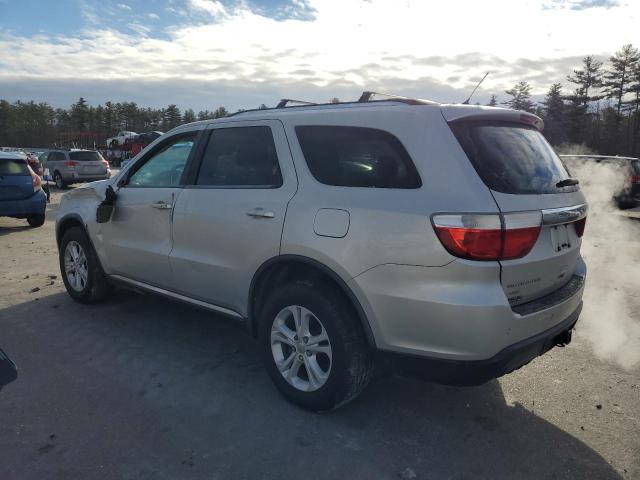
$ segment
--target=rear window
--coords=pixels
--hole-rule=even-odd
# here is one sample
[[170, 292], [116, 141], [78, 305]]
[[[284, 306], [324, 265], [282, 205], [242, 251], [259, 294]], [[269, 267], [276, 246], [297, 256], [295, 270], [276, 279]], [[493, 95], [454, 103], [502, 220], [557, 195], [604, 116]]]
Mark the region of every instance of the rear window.
[[30, 175], [30, 174], [26, 160], [16, 159], [0, 159], [0, 176], [5, 175], [5, 176], [12, 175]]
[[101, 155], [97, 152], [93, 151], [79, 151], [75, 152], [70, 152], [69, 155], [70, 160], [79, 161], [102, 161], [103, 159]]
[[312, 175], [320, 182], [328, 185], [352, 187], [396, 188], [420, 188], [421, 181], [417, 171], [405, 148], [395, 136], [385, 131], [370, 128], [331, 126], [298, 126], [295, 130], [304, 156]]
[[491, 189], [499, 192], [511, 194], [538, 194], [570, 192], [578, 190], [578, 186], [556, 187], [558, 182], [569, 177], [567, 170], [557, 155], [538, 130], [524, 125], [500, 122], [493, 123], [481, 122], [456, 122], [450, 124], [451, 129], [477, 172], [487, 186]]

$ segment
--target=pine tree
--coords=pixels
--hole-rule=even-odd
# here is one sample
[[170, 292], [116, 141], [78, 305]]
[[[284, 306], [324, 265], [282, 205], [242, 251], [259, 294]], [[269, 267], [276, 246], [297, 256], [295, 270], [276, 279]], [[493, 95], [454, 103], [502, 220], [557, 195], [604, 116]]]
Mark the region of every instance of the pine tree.
[[171, 104], [164, 110], [163, 119], [163, 127], [165, 131], [170, 130], [181, 124], [182, 118], [181, 113], [179, 109], [175, 104]]
[[75, 130], [79, 131], [86, 131], [88, 127], [89, 121], [89, 109], [86, 100], [81, 96], [78, 101], [71, 106], [70, 119], [72, 125]]
[[225, 117], [229, 114], [225, 107], [221, 106], [220, 105], [213, 113], [212, 118], [221, 118]]
[[531, 86], [525, 81], [521, 81], [515, 85], [512, 89], [505, 91], [506, 94], [511, 96], [512, 98], [502, 103], [512, 109], [533, 112], [534, 108], [534, 103], [530, 100], [531, 94]]
[[574, 76], [568, 75], [567, 80], [572, 83], [577, 85], [574, 96], [577, 102], [583, 106], [586, 112], [589, 102], [599, 100], [603, 96], [594, 95], [594, 90], [602, 86], [602, 62], [597, 61], [591, 55], [583, 58], [583, 70], [574, 70]]
[[640, 52], [630, 44], [623, 46], [621, 50], [617, 51], [614, 55], [610, 57], [611, 67], [604, 75], [604, 80], [603, 85], [606, 98], [614, 100], [618, 116], [620, 116], [625, 94], [630, 92], [629, 88], [632, 83], [634, 74], [640, 59]]
[[492, 94], [490, 98], [490, 100], [487, 106], [496, 107], [498, 104], [497, 100], [497, 96], [494, 94]]
[[566, 118], [565, 117], [565, 106], [562, 93], [562, 87], [560, 83], [556, 83], [551, 86], [542, 103], [542, 118], [544, 119], [545, 125], [543, 132], [548, 141], [553, 145], [557, 145], [565, 141]]
[[195, 113], [193, 109], [186, 109], [184, 112], [182, 121], [184, 122], [182, 123], [191, 123], [196, 121], [196, 117]]

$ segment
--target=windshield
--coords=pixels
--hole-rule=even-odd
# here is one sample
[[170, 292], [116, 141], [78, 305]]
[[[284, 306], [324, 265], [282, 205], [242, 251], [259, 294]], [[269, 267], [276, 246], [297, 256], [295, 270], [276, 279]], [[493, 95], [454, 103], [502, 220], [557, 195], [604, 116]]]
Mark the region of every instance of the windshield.
[[577, 185], [558, 188], [556, 184], [562, 180], [569, 178], [569, 174], [559, 158], [540, 132], [534, 128], [519, 124], [500, 122], [486, 122], [471, 121], [451, 123], [450, 127], [478, 174], [489, 188], [502, 193], [519, 194], [561, 193], [578, 190]]
[[79, 151], [75, 152], [71, 152], [69, 155], [70, 160], [79, 161], [102, 161], [103, 159], [101, 155], [97, 152], [93, 151]]
[[26, 161], [18, 159], [0, 159], [0, 176], [17, 175], [30, 175], [30, 173]]

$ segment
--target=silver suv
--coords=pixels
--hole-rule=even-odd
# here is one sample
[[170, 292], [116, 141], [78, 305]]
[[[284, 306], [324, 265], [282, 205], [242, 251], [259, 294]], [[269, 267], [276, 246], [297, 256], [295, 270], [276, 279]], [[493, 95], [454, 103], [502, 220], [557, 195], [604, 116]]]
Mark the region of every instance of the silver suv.
[[476, 385], [517, 369], [556, 345], [568, 344], [581, 308], [586, 268], [579, 251], [586, 218], [585, 198], [541, 133], [542, 121], [532, 114], [504, 109], [395, 99], [250, 111], [224, 118], [181, 126], [157, 139], [111, 180], [87, 185], [64, 195], [58, 213], [56, 232], [63, 278], [69, 295], [81, 303], [105, 299], [112, 283], [147, 290], [241, 320], [260, 343], [267, 370], [278, 389], [292, 402], [314, 410], [331, 410], [354, 398], [368, 383], [375, 365], [390, 365], [397, 371], [449, 384]]
[[57, 187], [61, 189], [68, 185], [76, 183], [96, 181], [110, 178], [111, 174], [109, 163], [103, 158], [99, 152], [93, 150], [71, 149], [54, 149], [40, 156], [41, 160], [49, 171]]

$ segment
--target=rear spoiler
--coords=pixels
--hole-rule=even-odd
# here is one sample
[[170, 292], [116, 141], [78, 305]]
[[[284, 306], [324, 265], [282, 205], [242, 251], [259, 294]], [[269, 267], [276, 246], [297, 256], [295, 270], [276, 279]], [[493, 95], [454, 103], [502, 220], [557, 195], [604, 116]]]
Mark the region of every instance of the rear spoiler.
[[501, 108], [476, 106], [456, 105], [442, 105], [441, 111], [444, 118], [448, 123], [471, 120], [474, 121], [500, 121], [518, 123], [529, 126], [533, 126], [540, 131], [544, 129], [544, 124], [543, 120], [534, 114], [522, 111]]

